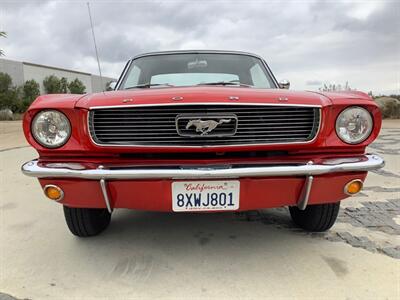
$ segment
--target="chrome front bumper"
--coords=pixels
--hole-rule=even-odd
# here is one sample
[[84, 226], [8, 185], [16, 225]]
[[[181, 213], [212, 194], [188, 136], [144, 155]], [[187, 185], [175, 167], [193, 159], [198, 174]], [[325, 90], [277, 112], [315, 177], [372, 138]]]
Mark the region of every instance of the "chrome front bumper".
[[156, 168], [152, 167], [106, 168], [100, 164], [97, 168], [90, 169], [79, 163], [39, 163], [36, 159], [26, 163], [22, 166], [22, 171], [25, 175], [40, 178], [76, 178], [96, 180], [124, 180], [147, 179], [206, 179], [229, 178], [254, 177], [285, 176], [313, 176], [333, 173], [348, 172], [359, 172], [375, 170], [384, 166], [384, 160], [377, 155], [371, 154], [347, 158], [336, 158], [321, 160], [317, 162], [310, 161], [302, 164], [272, 165], [255, 165], [237, 166], [233, 165], [199, 166], [164, 167]]

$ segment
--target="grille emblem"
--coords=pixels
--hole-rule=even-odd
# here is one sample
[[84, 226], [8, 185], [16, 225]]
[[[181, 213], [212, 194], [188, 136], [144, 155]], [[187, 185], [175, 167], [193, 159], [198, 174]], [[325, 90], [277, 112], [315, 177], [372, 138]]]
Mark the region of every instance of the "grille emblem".
[[225, 123], [230, 123], [232, 119], [220, 119], [219, 121], [211, 120], [204, 121], [200, 119], [195, 119], [197, 120], [189, 120], [189, 121], [186, 126], [186, 129], [189, 129], [190, 127], [195, 126], [197, 132], [202, 133], [199, 135], [208, 135], [208, 133], [213, 131], [218, 125]]
[[198, 115], [192, 114], [181, 114], [176, 117], [176, 125], [177, 133], [181, 136], [195, 137], [210, 136], [231, 136], [235, 134], [237, 129], [237, 116], [234, 114], [221, 115], [213, 114]]

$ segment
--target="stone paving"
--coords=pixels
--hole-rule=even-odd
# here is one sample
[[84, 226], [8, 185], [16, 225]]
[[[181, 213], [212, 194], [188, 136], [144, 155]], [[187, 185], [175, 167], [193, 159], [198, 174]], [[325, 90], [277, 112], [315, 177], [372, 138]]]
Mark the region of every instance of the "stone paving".
[[[384, 168], [373, 172], [367, 177], [372, 177], [372, 184], [367, 180], [363, 192], [356, 196], [342, 202], [342, 206], [336, 223], [330, 231], [323, 233], [307, 233], [297, 228], [292, 222], [287, 208], [280, 208], [242, 213], [238, 213], [236, 217], [244, 221], [257, 221], [280, 228], [293, 231], [297, 234], [308, 235], [316, 238], [325, 239], [334, 242], [344, 242], [354, 247], [361, 248], [371, 252], [378, 252], [394, 258], [400, 259], [400, 169], [398, 163], [391, 164], [390, 156], [400, 155], [400, 129], [383, 129], [379, 138], [368, 148], [369, 152], [374, 152], [383, 155], [387, 161]], [[375, 184], [383, 181], [390, 184], [388, 186]]]

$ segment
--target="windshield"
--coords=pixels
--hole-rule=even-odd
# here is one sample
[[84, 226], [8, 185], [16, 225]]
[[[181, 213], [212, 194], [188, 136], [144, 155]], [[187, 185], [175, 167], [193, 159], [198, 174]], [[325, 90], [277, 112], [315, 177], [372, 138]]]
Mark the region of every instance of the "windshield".
[[268, 73], [262, 61], [256, 57], [238, 54], [206, 53], [185, 53], [183, 54], [166, 54], [145, 56], [133, 60], [121, 83], [119, 89], [163, 87], [176, 87], [202, 85], [211, 85], [216, 86], [221, 85], [255, 87], [253, 88], [275, 88], [274, 82]]

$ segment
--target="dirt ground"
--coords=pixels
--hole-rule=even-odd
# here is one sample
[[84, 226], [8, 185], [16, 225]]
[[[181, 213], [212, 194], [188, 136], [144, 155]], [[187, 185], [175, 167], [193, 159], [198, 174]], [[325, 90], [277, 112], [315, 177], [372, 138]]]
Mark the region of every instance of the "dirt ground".
[[343, 202], [338, 221], [328, 233], [308, 234], [294, 227], [285, 208], [238, 213], [194, 214], [155, 213], [120, 210], [115, 211], [110, 228], [98, 237], [83, 239], [76, 238], [69, 233], [65, 225], [61, 206], [46, 200], [36, 180], [22, 175], [20, 171], [21, 164], [37, 156], [36, 152], [25, 143], [20, 122], [0, 122], [0, 299], [112, 299], [279, 299], [283, 298], [314, 299], [400, 299], [400, 120], [385, 120], [380, 138], [367, 149], [384, 157], [387, 163], [383, 169], [369, 174], [362, 193]]

